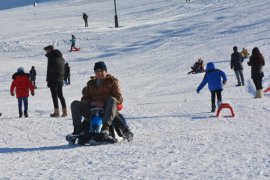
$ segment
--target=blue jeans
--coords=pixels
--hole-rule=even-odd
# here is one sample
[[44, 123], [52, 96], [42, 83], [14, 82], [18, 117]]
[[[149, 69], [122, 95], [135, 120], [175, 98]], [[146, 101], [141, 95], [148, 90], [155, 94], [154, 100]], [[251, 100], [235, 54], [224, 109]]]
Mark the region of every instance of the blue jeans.
[[18, 104], [19, 110], [19, 114], [22, 114], [22, 101], [24, 104], [24, 113], [27, 113], [28, 111], [28, 97], [21, 97], [23, 98], [18, 98]]

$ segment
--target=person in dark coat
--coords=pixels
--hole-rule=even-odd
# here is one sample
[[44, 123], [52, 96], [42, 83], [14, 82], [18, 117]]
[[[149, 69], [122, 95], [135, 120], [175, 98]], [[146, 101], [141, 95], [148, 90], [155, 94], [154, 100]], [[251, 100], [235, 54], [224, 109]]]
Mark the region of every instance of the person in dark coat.
[[35, 88], [36, 89], [37, 89], [35, 81], [36, 79], [36, 71], [34, 66], [32, 66], [30, 71], [29, 74], [30, 79], [33, 84]]
[[66, 85], [70, 85], [70, 67], [68, 63], [65, 64], [64, 80], [64, 81]]
[[47, 79], [47, 85], [50, 89], [53, 101], [54, 107], [54, 113], [49, 115], [52, 117], [60, 117], [59, 113], [58, 98], [59, 98], [61, 103], [63, 112], [62, 117], [66, 117], [67, 115], [67, 111], [65, 98], [64, 98], [62, 89], [64, 77], [64, 71], [65, 61], [61, 52], [53, 47], [54, 46], [50, 45], [46, 47], [43, 49], [47, 52], [46, 57], [48, 58], [47, 71], [47, 76], [46, 81]]
[[211, 112], [215, 112], [216, 108], [215, 102], [215, 98], [217, 95], [218, 103], [217, 101], [218, 107], [221, 105], [222, 101], [222, 96], [221, 92], [223, 91], [223, 84], [226, 84], [227, 80], [226, 74], [222, 71], [218, 69], [216, 69], [214, 63], [210, 62], [209, 64], [208, 62], [206, 69], [206, 73], [203, 80], [197, 89], [197, 93], [201, 93], [200, 92], [208, 82], [208, 87], [211, 93], [211, 96], [212, 108]]
[[85, 27], [88, 27], [88, 15], [85, 13], [83, 13], [83, 19], [85, 23]]
[[[10, 93], [13, 97], [15, 95], [14, 90], [15, 88], [16, 92], [16, 96], [18, 100], [19, 117], [21, 118], [23, 114], [24, 113], [24, 115], [27, 119], [28, 115], [28, 105], [29, 89], [34, 97], [34, 87], [32, 83], [29, 79], [29, 74], [25, 73], [23, 68], [21, 67], [20, 66], [17, 70], [17, 72], [13, 75], [13, 79], [12, 83], [10, 87]], [[24, 112], [22, 110], [22, 102], [24, 105]]]
[[263, 56], [260, 51], [256, 46], [252, 51], [252, 54], [248, 63], [249, 66], [251, 66], [251, 78], [252, 78], [256, 88], [256, 94], [254, 98], [262, 98], [263, 94], [262, 80], [264, 76], [263, 67], [265, 65], [265, 61]]
[[245, 85], [244, 81], [243, 68], [242, 62], [244, 61], [244, 58], [243, 58], [241, 53], [237, 51], [239, 50], [238, 49], [237, 46], [234, 46], [233, 49], [234, 53], [231, 56], [231, 70], [232, 68], [235, 72], [235, 73], [238, 83], [236, 86], [240, 86], [243, 85], [243, 86]]

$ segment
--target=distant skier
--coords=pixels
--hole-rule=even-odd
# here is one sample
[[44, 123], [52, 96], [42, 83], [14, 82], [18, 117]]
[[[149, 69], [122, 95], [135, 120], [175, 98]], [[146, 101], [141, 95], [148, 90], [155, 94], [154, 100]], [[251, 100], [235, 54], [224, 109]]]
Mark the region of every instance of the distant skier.
[[248, 63], [249, 66], [251, 66], [251, 78], [252, 78], [256, 88], [256, 94], [254, 98], [262, 98], [263, 94], [262, 80], [264, 76], [263, 67], [265, 65], [265, 61], [263, 56], [260, 51], [256, 46], [252, 51], [252, 54]]
[[222, 71], [218, 69], [216, 69], [214, 63], [210, 62], [209, 64], [208, 62], [206, 69], [206, 73], [203, 79], [203, 80], [197, 89], [197, 93], [201, 93], [200, 92], [208, 82], [208, 87], [211, 93], [211, 99], [212, 107], [211, 112], [215, 112], [216, 110], [216, 106], [215, 101], [216, 95], [218, 100], [217, 103], [218, 107], [221, 105], [222, 101], [222, 95], [221, 93], [223, 89], [223, 85], [221, 84], [226, 84], [227, 79], [226, 74]]
[[203, 61], [200, 57], [197, 62], [191, 67], [192, 71], [191, 71], [187, 74], [193, 74], [200, 73], [204, 72], [204, 68]]
[[190, 0], [186, 0], [186, 2], [190, 2]]
[[16, 89], [16, 96], [18, 100], [19, 113], [19, 117], [21, 118], [23, 114], [22, 107], [22, 103], [24, 103], [24, 115], [27, 119], [28, 115], [28, 105], [29, 89], [31, 92], [32, 96], [34, 96], [34, 87], [30, 80], [29, 79], [29, 74], [25, 73], [23, 68], [21, 67], [20, 66], [17, 70], [17, 71], [18, 72], [13, 75], [14, 79], [11, 85], [10, 90], [11, 95], [14, 96], [14, 89]]
[[241, 53], [244, 59], [248, 58], [250, 54], [249, 53], [247, 49], [245, 48], [244, 47]]
[[85, 23], [85, 27], [88, 27], [88, 15], [85, 13], [83, 13], [83, 19]]
[[236, 50], [238, 50], [237, 46], [234, 46], [233, 49], [234, 52], [231, 56], [231, 69], [233, 69], [235, 73], [238, 83], [236, 86], [242, 86], [240, 85], [244, 86], [245, 85], [243, 71], [243, 67], [242, 63], [244, 60], [242, 56], [243, 55]]
[[30, 79], [33, 84], [35, 88], [36, 89], [37, 89], [35, 81], [36, 79], [36, 71], [34, 66], [32, 66], [30, 72], [29, 73]]
[[71, 47], [70, 52], [74, 51], [72, 50], [74, 49], [78, 49], [75, 47], [76, 43], [76, 39], [75, 35], [72, 35], [72, 39], [70, 40], [71, 44]]
[[64, 81], [66, 85], [70, 85], [70, 67], [68, 63], [65, 64], [64, 77]]
[[53, 47], [54, 46], [50, 45], [44, 48], [46, 52], [46, 57], [48, 58], [47, 71], [47, 75], [46, 82], [47, 80], [47, 85], [50, 89], [52, 98], [53, 99], [54, 109], [54, 113], [50, 114], [51, 117], [58, 117], [60, 116], [59, 111], [58, 99], [59, 97], [61, 103], [63, 112], [62, 117], [66, 117], [67, 115], [67, 110], [65, 98], [64, 98], [62, 89], [64, 77], [64, 71], [65, 61], [61, 52]]

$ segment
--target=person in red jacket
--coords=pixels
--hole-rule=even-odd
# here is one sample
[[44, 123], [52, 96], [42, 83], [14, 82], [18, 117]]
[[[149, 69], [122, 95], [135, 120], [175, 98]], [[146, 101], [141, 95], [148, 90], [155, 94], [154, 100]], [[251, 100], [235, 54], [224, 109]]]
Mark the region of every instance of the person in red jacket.
[[24, 103], [24, 115], [27, 119], [28, 115], [28, 105], [29, 89], [31, 92], [32, 96], [34, 96], [34, 86], [30, 80], [29, 79], [29, 74], [25, 73], [23, 68], [21, 67], [20, 66], [17, 70], [17, 74], [16, 72], [13, 76], [12, 75], [13, 81], [10, 88], [10, 92], [13, 97], [14, 95], [14, 89], [16, 89], [16, 96], [18, 100], [19, 113], [19, 117], [21, 118], [23, 113], [22, 110], [22, 103]]

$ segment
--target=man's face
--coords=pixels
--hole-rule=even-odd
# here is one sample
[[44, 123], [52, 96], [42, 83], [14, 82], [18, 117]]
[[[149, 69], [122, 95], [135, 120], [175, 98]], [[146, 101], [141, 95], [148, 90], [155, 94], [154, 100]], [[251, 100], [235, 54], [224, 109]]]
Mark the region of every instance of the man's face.
[[107, 74], [107, 72], [106, 71], [101, 69], [97, 69], [96, 71], [95, 69], [95, 74], [97, 79], [100, 80], [106, 79], [105, 78]]

